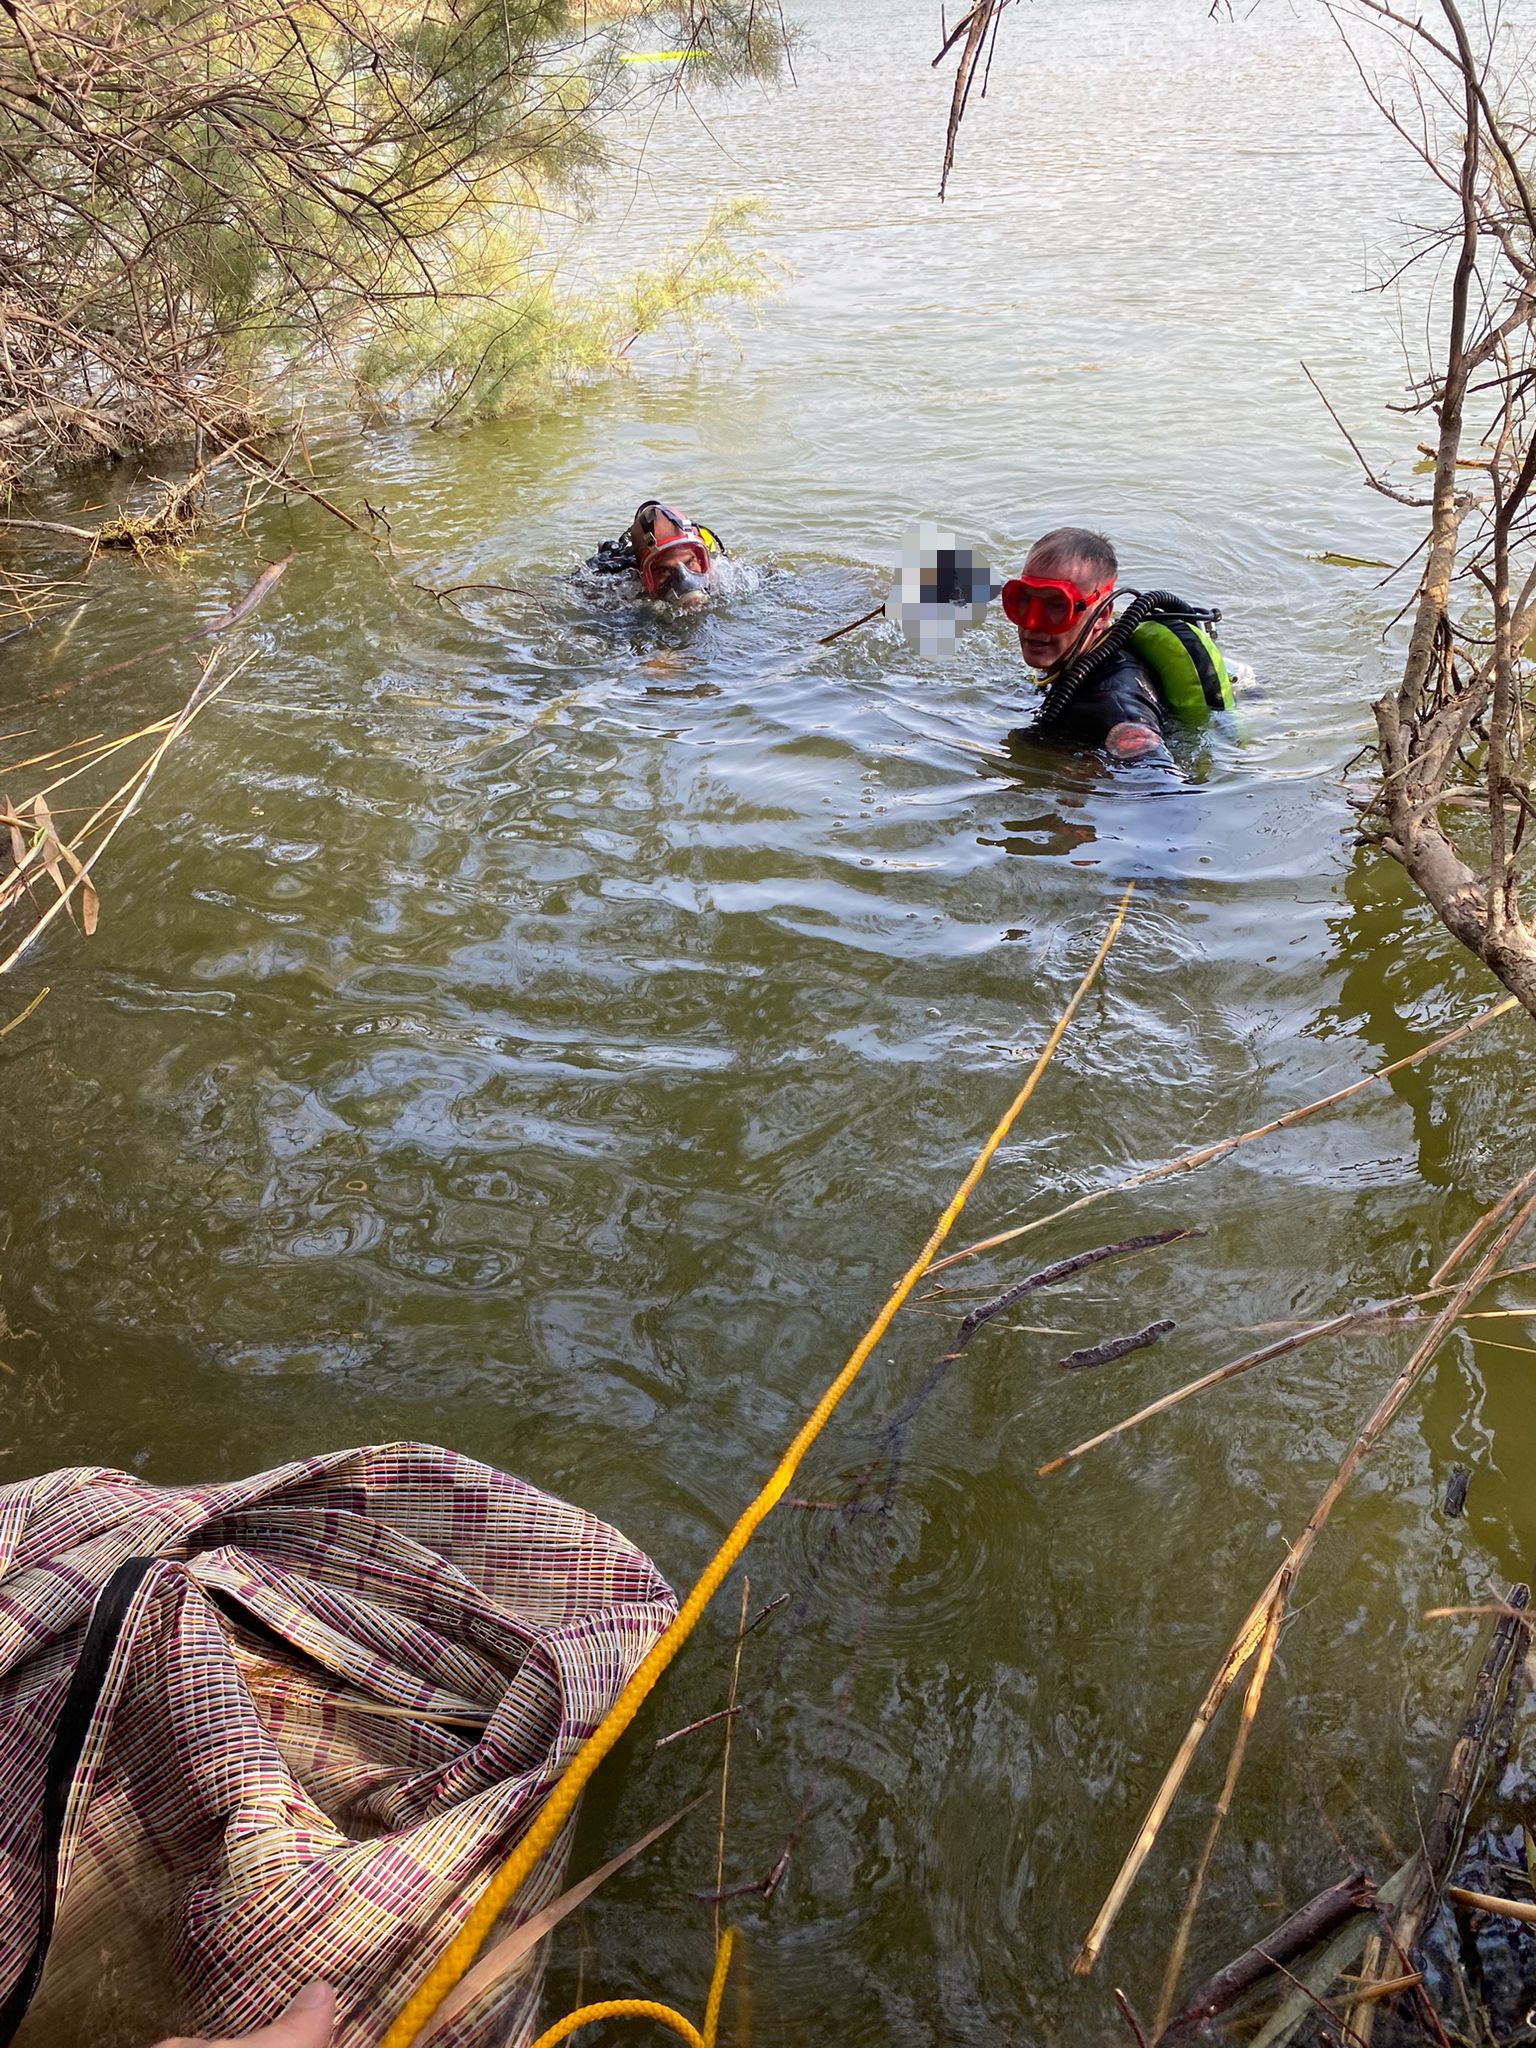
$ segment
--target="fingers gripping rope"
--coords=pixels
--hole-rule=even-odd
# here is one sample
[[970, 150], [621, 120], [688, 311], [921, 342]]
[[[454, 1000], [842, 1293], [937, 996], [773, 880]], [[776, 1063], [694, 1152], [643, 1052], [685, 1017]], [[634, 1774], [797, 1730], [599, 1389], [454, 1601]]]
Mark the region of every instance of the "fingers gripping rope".
[[[944, 1241], [989, 1164], [1028, 1101], [1099, 972], [1124, 922], [1136, 884], [1128, 884], [1093, 960], [1061, 1014], [1024, 1083], [988, 1137], [923, 1246], [844, 1365], [818, 1401], [764, 1486], [744, 1511], [667, 1628], [638, 1667], [603, 1720], [576, 1751], [526, 1833], [485, 1888], [460, 1929], [391, 2026], [380, 2048], [410, 2048], [442, 2001], [468, 1970], [492, 1925], [558, 1835], [597, 1768], [623, 1736], [757, 1530], [787, 1490], [805, 1456]], [[692, 2024], [668, 2008], [645, 2001], [620, 2001], [584, 2010], [592, 2016], [616, 2016], [621, 2009], [662, 2021], [693, 2044], [704, 2041]], [[716, 2014], [729, 1956], [729, 1937], [722, 1941], [710, 2003]], [[534, 2043], [541, 2048], [563, 2038], [578, 2016], [571, 2015]]]

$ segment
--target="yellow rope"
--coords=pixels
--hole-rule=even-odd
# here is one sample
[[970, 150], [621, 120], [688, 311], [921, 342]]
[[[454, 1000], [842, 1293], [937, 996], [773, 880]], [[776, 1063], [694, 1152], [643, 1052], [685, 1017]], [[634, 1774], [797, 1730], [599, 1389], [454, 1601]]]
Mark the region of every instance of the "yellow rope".
[[[675, 1619], [644, 1658], [601, 1723], [577, 1749], [528, 1830], [487, 1885], [462, 1926], [389, 2029], [380, 2048], [410, 2048], [438, 2006], [468, 1970], [491, 1927], [563, 1827], [596, 1769], [625, 1733], [758, 1528], [785, 1493], [803, 1459], [952, 1228], [974, 1188], [1034, 1090], [1121, 930], [1135, 886], [1129, 883], [1092, 962], [1058, 1020], [1026, 1080], [990, 1134], [925, 1243], [842, 1368], [820, 1398], [765, 1485], [745, 1509], [683, 1603]], [[657, 2018], [696, 2043], [702, 2038], [682, 2016], [647, 2001], [619, 2001], [612, 2005], [582, 2009], [593, 2015], [625, 2011]], [[565, 2037], [557, 2028], [541, 2036], [536, 2048]]]
[[715, 2048], [716, 2037], [726, 1981], [735, 1937], [733, 1929], [727, 1928], [720, 1937], [711, 1985], [707, 2000], [703, 2034], [703, 2048]]
[[567, 2015], [536, 2038], [531, 2048], [552, 2048], [582, 2026], [604, 2019], [632, 2018], [651, 2019], [680, 2035], [691, 2048], [706, 2048], [705, 2039], [691, 2022], [668, 2007], [655, 2001], [639, 1999], [615, 1999], [585, 2006]]
[[609, 2000], [587, 2005], [563, 2017], [538, 2036], [530, 2048], [553, 2048], [581, 2027], [602, 2019], [617, 2018], [652, 2019], [676, 2032], [693, 2048], [714, 2048], [725, 1984], [735, 1937], [734, 1930], [727, 1928], [719, 1941], [702, 2032], [678, 2012], [655, 2001], [640, 1999]]

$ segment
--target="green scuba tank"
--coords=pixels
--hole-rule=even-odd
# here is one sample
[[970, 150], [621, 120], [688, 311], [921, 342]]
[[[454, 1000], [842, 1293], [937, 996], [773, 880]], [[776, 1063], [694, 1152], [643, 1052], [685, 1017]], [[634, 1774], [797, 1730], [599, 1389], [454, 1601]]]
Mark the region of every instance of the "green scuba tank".
[[1161, 702], [1179, 721], [1198, 726], [1214, 711], [1234, 708], [1233, 679], [1213, 633], [1221, 614], [1214, 609], [1195, 606], [1164, 590], [1139, 592], [1101, 640], [1069, 662], [1047, 685], [1032, 731], [1047, 737], [1064, 719], [1075, 699], [1123, 650], [1131, 649], [1154, 680]]
[[1128, 637], [1129, 650], [1142, 662], [1152, 676], [1164, 705], [1184, 724], [1203, 724], [1212, 711], [1233, 709], [1234, 700], [1232, 678], [1215, 636], [1194, 618], [1162, 610], [1136, 624]]

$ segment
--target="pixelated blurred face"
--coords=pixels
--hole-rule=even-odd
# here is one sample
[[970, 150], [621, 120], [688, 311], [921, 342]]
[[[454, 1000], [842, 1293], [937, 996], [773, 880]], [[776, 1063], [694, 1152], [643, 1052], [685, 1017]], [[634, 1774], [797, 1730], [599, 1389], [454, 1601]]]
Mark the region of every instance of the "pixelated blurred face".
[[[1033, 617], [1017, 628], [1021, 654], [1031, 667], [1049, 673], [1073, 652], [1088, 620], [1086, 610], [1070, 610], [1064, 606], [1065, 615], [1060, 625], [1053, 628], [1049, 618]], [[1023, 576], [1064, 581], [1074, 585], [1086, 597], [1098, 587], [1099, 578], [1087, 564], [1075, 563], [1066, 568], [1039, 562], [1032, 553], [1024, 565]], [[1098, 636], [1097, 627], [1089, 624], [1086, 644]], [[1101, 622], [1107, 625], [1109, 613], [1106, 607]], [[1032, 612], [1044, 608], [1031, 607]]]
[[941, 657], [954, 651], [958, 630], [982, 623], [1000, 587], [988, 566], [970, 549], [957, 545], [954, 535], [929, 522], [921, 522], [905, 535], [900, 561], [884, 607], [886, 617], [899, 625], [909, 645], [926, 657]]

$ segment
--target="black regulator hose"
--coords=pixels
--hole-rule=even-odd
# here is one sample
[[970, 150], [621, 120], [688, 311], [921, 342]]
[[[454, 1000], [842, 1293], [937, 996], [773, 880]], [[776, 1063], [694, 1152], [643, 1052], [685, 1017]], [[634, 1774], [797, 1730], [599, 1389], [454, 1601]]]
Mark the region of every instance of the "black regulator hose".
[[1136, 628], [1157, 614], [1213, 622], [1220, 620], [1220, 611], [1192, 605], [1164, 590], [1133, 594], [1132, 601], [1101, 640], [1069, 662], [1066, 668], [1047, 685], [1036, 716], [1027, 731], [1047, 737], [1060, 725], [1079, 695], [1125, 648]]

